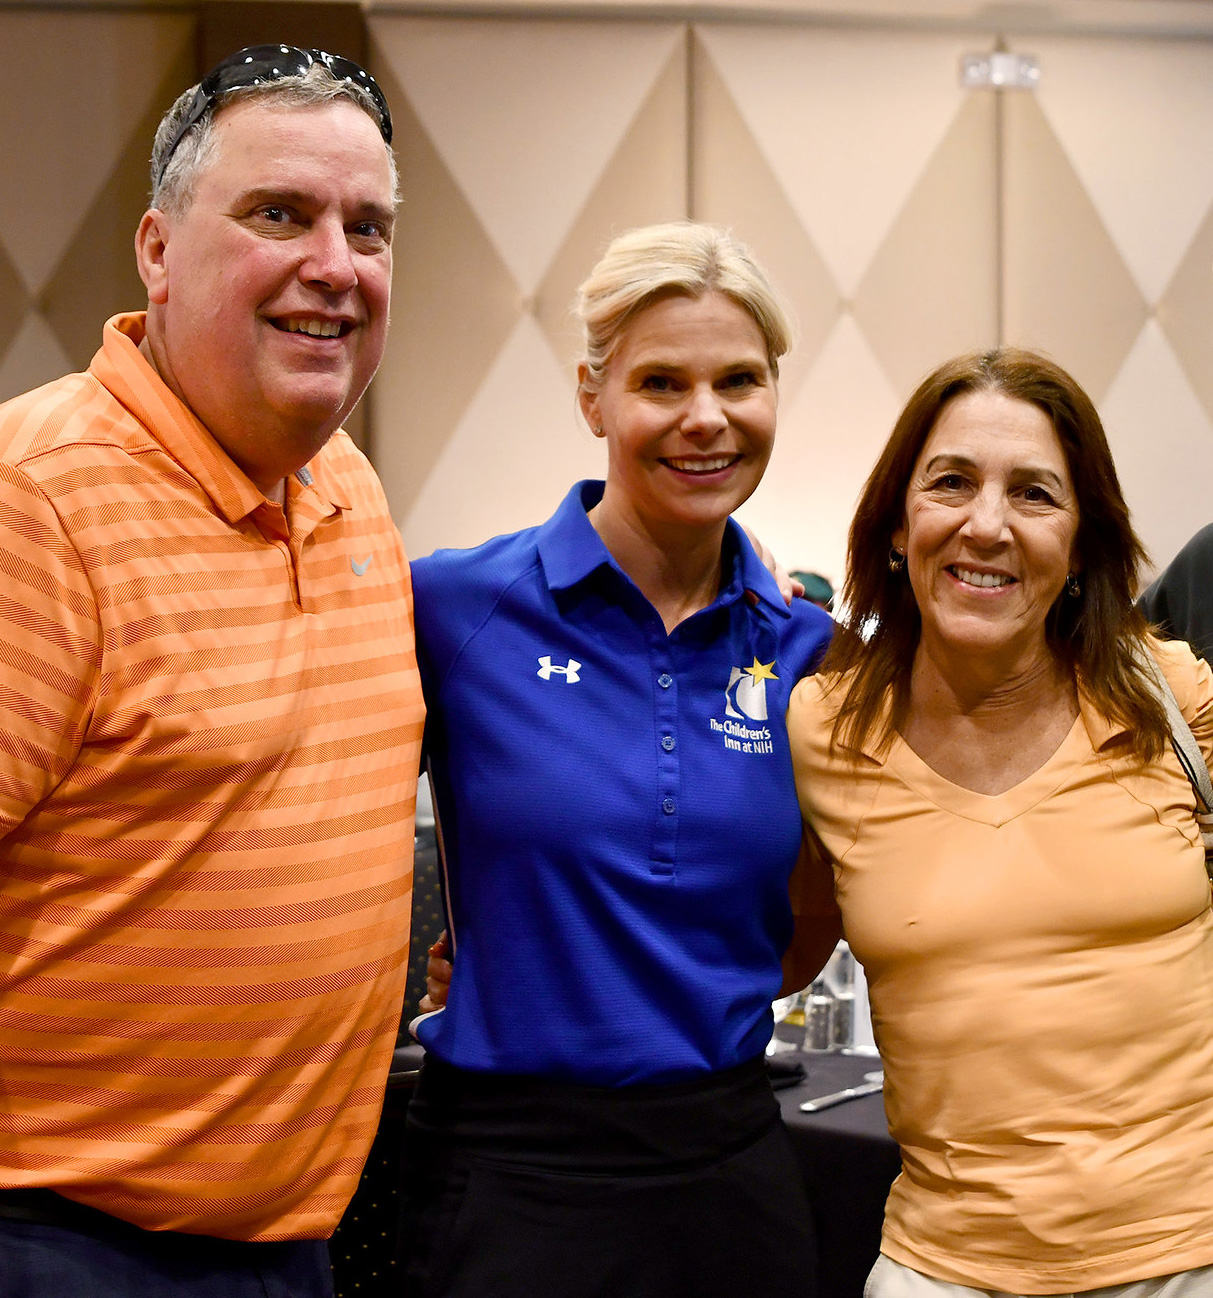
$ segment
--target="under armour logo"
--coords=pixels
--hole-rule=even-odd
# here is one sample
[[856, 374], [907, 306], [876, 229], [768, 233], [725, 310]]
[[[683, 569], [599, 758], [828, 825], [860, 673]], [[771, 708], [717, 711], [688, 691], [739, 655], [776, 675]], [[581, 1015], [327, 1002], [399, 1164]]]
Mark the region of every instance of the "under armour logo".
[[372, 561], [373, 555], [369, 555], [364, 559], [359, 561], [351, 557], [350, 562], [351, 567], [354, 574], [360, 577], [366, 574]]
[[580, 680], [579, 671], [582, 665], [579, 661], [570, 658], [567, 666], [552, 665], [551, 655], [545, 655], [538, 658], [540, 666], [537, 675], [544, 680], [549, 680], [553, 674], [560, 674], [564, 676], [567, 683], [576, 683]]

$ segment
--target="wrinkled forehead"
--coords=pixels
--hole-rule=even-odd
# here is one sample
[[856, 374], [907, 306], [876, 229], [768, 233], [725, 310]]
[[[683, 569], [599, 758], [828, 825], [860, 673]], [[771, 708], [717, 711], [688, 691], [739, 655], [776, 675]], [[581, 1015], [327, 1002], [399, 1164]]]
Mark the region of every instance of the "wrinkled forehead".
[[915, 461], [915, 473], [934, 463], [940, 455], [959, 462], [979, 463], [992, 457], [1050, 471], [1070, 486], [1072, 477], [1070, 454], [1049, 410], [1036, 403], [995, 387], [961, 391], [946, 402], [927, 431]]

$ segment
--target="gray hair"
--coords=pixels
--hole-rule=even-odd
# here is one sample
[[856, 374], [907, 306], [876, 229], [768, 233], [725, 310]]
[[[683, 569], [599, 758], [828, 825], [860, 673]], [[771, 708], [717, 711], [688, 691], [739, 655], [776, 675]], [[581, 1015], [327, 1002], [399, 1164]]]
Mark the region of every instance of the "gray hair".
[[699, 297], [714, 290], [725, 294], [750, 314], [762, 335], [773, 374], [778, 374], [778, 358], [790, 349], [793, 331], [787, 312], [764, 272], [745, 246], [728, 231], [710, 224], [685, 221], [636, 228], [614, 239], [579, 290], [575, 311], [583, 327], [587, 386], [597, 388], [626, 327], [636, 315], [659, 298], [677, 295]]
[[[370, 94], [362, 87], [335, 76], [319, 61], [302, 73], [228, 91], [183, 135], [165, 166], [164, 157], [188, 113], [199, 87], [194, 85], [181, 94], [162, 119], [156, 131], [151, 160], [152, 191], [149, 205], [175, 216], [183, 215], [194, 199], [198, 179], [211, 160], [215, 147], [214, 123], [218, 114], [235, 103], [260, 100], [287, 107], [311, 107], [343, 99], [353, 101], [380, 128], [379, 110]], [[394, 151], [385, 143], [390, 166], [393, 202], [399, 202], [399, 176]], [[159, 185], [153, 181], [159, 175]]]

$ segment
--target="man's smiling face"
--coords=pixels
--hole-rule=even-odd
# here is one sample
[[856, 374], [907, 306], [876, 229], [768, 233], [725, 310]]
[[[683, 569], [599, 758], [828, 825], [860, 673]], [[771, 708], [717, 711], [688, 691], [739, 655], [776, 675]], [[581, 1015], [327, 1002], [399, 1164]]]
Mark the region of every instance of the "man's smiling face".
[[197, 180], [194, 200], [180, 216], [153, 211], [144, 217], [138, 242], [141, 270], [149, 291], [148, 343], [160, 374], [261, 490], [268, 490], [315, 455], [359, 399], [383, 356], [390, 294], [393, 185], [387, 150], [373, 120], [349, 100], [298, 108], [255, 99], [225, 107], [214, 121], [215, 149]]

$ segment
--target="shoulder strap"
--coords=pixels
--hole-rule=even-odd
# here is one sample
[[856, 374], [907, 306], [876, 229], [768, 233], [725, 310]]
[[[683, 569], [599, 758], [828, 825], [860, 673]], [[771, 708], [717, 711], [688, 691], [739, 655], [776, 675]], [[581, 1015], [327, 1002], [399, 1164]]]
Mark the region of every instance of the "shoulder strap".
[[1180, 708], [1169, 682], [1152, 654], [1145, 653], [1142, 660], [1156, 686], [1158, 695], [1164, 706], [1170, 727], [1173, 749], [1193, 789], [1196, 799], [1196, 819], [1205, 850], [1207, 872], [1213, 881], [1213, 784], [1201, 750]]
[[1197, 797], [1199, 812], [1213, 811], [1213, 785], [1203, 755], [1181, 710], [1168, 680], [1151, 654], [1146, 662], [1166, 712], [1171, 729], [1172, 745]]

